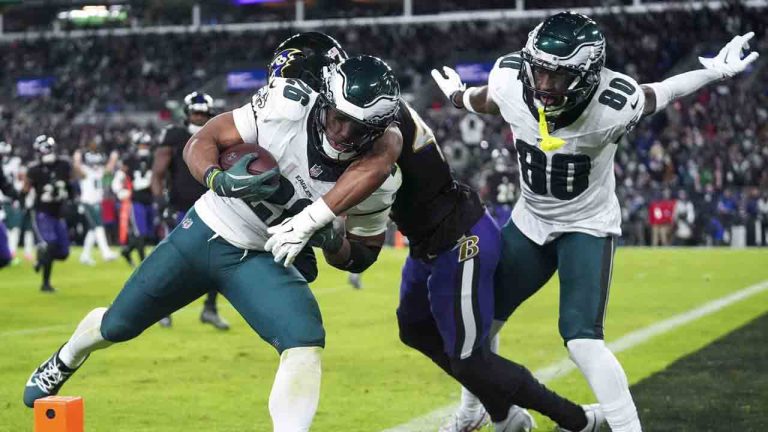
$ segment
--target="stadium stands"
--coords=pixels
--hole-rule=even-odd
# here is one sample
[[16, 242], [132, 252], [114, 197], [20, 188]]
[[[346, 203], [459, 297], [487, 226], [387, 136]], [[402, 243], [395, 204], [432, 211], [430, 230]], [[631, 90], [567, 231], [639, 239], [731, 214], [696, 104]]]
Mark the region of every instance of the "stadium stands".
[[[216, 85], [231, 69], [264, 67], [276, 44], [295, 30], [283, 29], [267, 31], [225, 32], [197, 32], [162, 35], [144, 34], [121, 36], [14, 40], [1, 43], [0, 87], [7, 94], [15, 94], [14, 87], [22, 77], [54, 77], [49, 94], [35, 98], [18, 96], [2, 103], [0, 126], [6, 139], [23, 149], [41, 131], [53, 133], [61, 144], [73, 151], [96, 137], [108, 148], [124, 148], [131, 130], [144, 127], [155, 133], [163, 121], [138, 121], [130, 113], [150, 111], [169, 119], [165, 101], [177, 99], [191, 89]], [[684, 189], [694, 205], [693, 236], [689, 239], [675, 239], [676, 228], [670, 228], [669, 242], [699, 244], [731, 243], [730, 226], [746, 226], [746, 244], [759, 243], [757, 225], [768, 225], [768, 69], [759, 62], [754, 70], [742, 79], [706, 89], [644, 122], [621, 142], [616, 160], [617, 189], [625, 214], [625, 242], [632, 244], [650, 243], [649, 206], [666, 195], [676, 197]], [[350, 53], [375, 54], [387, 60], [398, 74], [403, 85], [454, 160], [456, 172], [481, 189], [496, 163], [489, 150], [510, 146], [510, 132], [500, 119], [486, 119], [482, 145], [464, 144], [459, 125], [465, 114], [446, 106], [431, 81], [428, 70], [439, 65], [466, 62], [490, 63], [498, 56], [520, 48], [535, 20], [501, 20], [399, 25], [352, 26], [328, 29]], [[608, 67], [633, 75], [640, 82], [656, 82], [672, 72], [697, 67], [696, 54], [709, 54], [736, 33], [756, 31], [753, 45], [763, 53], [768, 46], [766, 9], [751, 14], [732, 7], [718, 10], [678, 11], [659, 14], [615, 14], [596, 17], [608, 38]], [[414, 13], [434, 13], [454, 10], [459, 2], [441, 2], [439, 7], [416, 3]], [[218, 94], [230, 109], [247, 99], [248, 93]], [[243, 17], [228, 9], [234, 15], [216, 18], [217, 22], [231, 22]], [[506, 2], [488, 1], [477, 3], [493, 9]], [[505, 162], [511, 172], [517, 170], [514, 156]]]

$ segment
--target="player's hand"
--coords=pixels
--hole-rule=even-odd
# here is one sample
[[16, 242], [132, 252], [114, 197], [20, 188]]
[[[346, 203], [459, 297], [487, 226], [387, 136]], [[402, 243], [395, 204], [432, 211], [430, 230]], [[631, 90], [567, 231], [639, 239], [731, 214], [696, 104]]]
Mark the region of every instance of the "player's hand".
[[296, 257], [307, 244], [314, 233], [322, 229], [336, 217], [321, 198], [296, 215], [285, 220], [280, 224], [269, 228], [267, 232], [271, 236], [265, 244], [265, 250], [273, 254], [275, 262], [283, 262], [285, 267], [289, 267]]
[[463, 91], [466, 89], [466, 85], [462, 81], [460, 77], [456, 71], [449, 67], [443, 65], [442, 70], [434, 69], [430, 72], [433, 78], [441, 90], [451, 102], [454, 106], [458, 107], [453, 99], [454, 94], [459, 91]]
[[275, 263], [283, 262], [284, 267], [292, 265], [296, 257], [306, 245], [314, 232], [309, 221], [299, 213], [294, 217], [288, 218], [278, 225], [269, 228], [268, 232], [271, 236], [265, 244], [265, 249], [273, 254]]
[[218, 195], [230, 198], [238, 198], [251, 201], [261, 201], [271, 196], [279, 188], [279, 181], [275, 178], [281, 174], [277, 167], [258, 175], [251, 174], [246, 170], [249, 163], [258, 157], [254, 154], [249, 154], [244, 156], [236, 163], [226, 171], [218, 169], [211, 170], [206, 176], [205, 181], [206, 185]]
[[759, 53], [752, 51], [742, 59], [742, 51], [749, 51], [749, 45], [748, 41], [754, 37], [754, 32], [750, 32], [743, 35], [737, 35], [721, 49], [717, 56], [713, 58], [707, 58], [699, 57], [700, 63], [707, 69], [718, 72], [722, 78], [729, 78], [744, 71], [748, 65], [755, 61], [759, 57]]
[[318, 247], [331, 254], [337, 253], [342, 247], [344, 238], [342, 234], [334, 229], [333, 223], [330, 223], [315, 232], [308, 241], [308, 244], [313, 247]]

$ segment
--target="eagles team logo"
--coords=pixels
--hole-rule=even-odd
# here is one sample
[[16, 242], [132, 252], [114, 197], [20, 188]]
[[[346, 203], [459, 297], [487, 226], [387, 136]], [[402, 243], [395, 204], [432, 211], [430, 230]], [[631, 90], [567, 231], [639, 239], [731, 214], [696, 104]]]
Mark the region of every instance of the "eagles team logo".
[[479, 246], [479, 237], [475, 235], [471, 236], [465, 237], [459, 240], [459, 258], [458, 260], [460, 263], [468, 260], [473, 258], [478, 255], [480, 251]]
[[189, 218], [185, 218], [182, 222], [182, 228], [185, 229], [185, 230], [190, 228], [193, 224], [193, 220]]

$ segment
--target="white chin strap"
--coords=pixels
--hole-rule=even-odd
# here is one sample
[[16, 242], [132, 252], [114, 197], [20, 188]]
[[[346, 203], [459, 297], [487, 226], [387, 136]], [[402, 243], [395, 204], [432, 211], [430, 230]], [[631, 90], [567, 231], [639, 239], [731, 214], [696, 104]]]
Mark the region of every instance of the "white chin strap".
[[42, 162], [47, 164], [52, 163], [56, 161], [56, 154], [52, 153], [50, 154], [46, 154], [41, 156], [41, 160]]
[[322, 134], [322, 147], [324, 152], [328, 157], [332, 159], [341, 161], [345, 161], [349, 160], [357, 154], [354, 152], [342, 152], [335, 149], [330, 143], [327, 138], [325, 134]]
[[202, 129], [203, 126], [200, 126], [190, 123], [187, 125], [187, 129], [189, 133], [193, 135], [197, 132]]

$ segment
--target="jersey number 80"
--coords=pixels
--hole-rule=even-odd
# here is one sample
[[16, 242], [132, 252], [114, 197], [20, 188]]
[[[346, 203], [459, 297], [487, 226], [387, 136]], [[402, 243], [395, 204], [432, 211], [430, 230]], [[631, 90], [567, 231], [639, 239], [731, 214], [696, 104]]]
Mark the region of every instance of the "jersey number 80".
[[[588, 186], [591, 167], [591, 160], [589, 156], [581, 154], [570, 155], [566, 154], [555, 154], [552, 158], [550, 173], [550, 185], [549, 189], [553, 197], [563, 200], [571, 200], [585, 191]], [[548, 194], [547, 179], [547, 155], [540, 149], [521, 140], [517, 139], [515, 144], [519, 159], [520, 167], [523, 180], [532, 191], [540, 196]]]

